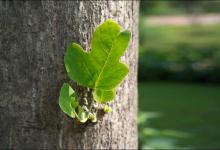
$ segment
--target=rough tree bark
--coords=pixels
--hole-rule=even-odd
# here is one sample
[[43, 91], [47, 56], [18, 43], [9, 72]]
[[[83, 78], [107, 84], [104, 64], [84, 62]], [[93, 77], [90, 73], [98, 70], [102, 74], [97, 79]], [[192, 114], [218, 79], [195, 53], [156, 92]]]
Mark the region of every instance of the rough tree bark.
[[[137, 128], [136, 123], [137, 101], [137, 62], [138, 40], [138, 1], [134, 0], [124, 1], [77, 1], [73, 0], [57, 1], [45, 0], [33, 1], [8, 0], [4, 1], [0, 1], [0, 91], [0, 148], [68, 148], [106, 148], [110, 149], [123, 148], [137, 148]], [[73, 41], [80, 43], [85, 49], [89, 49], [89, 45], [92, 34], [96, 26], [110, 17], [125, 28], [130, 29], [133, 33], [131, 42], [126, 53], [122, 58], [129, 66], [130, 70], [129, 74], [117, 90], [117, 96], [115, 101], [111, 104], [113, 112], [104, 116], [104, 118], [95, 125], [77, 126], [69, 119], [65, 119], [58, 105], [58, 97], [60, 88], [63, 82], [68, 80], [67, 74], [64, 68], [63, 59], [64, 53], [68, 44]]]

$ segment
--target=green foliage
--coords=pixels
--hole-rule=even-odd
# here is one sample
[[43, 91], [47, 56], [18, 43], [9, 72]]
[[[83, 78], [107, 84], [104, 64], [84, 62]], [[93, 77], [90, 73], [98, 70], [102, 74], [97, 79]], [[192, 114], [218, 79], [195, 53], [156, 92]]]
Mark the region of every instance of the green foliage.
[[161, 0], [141, 0], [140, 9], [140, 14], [143, 15], [167, 15], [186, 14], [192, 14], [193, 12], [200, 13], [219, 13], [220, 11], [220, 2], [217, 0], [209, 1], [205, 1], [189, 0], [191, 1], [183, 0], [178, 1], [174, 0], [163, 1]]
[[123, 79], [127, 75], [128, 71], [128, 67], [123, 63], [118, 61], [127, 48], [130, 37], [130, 32], [126, 31], [120, 32], [121, 27], [113, 21], [108, 20], [98, 27], [94, 33], [91, 43], [91, 52], [85, 52], [77, 43], [73, 43], [69, 46], [64, 58], [65, 65], [70, 78], [78, 83], [83, 86], [88, 87], [94, 90], [94, 97], [97, 102], [107, 102], [112, 100], [115, 96], [115, 88]]
[[142, 17], [140, 27], [140, 46], [139, 69], [139, 80], [169, 80], [188, 81], [207, 82], [220, 83], [220, 45], [219, 38], [220, 34], [219, 25], [210, 25], [204, 26], [196, 25], [174, 26], [152, 26], [144, 24]]
[[[125, 51], [128, 45], [131, 36], [130, 32], [126, 30], [121, 32], [121, 28], [118, 24], [110, 20], [108, 20], [102, 24], [95, 30], [91, 43], [91, 51], [87, 52], [79, 45], [75, 43], [71, 43], [67, 49], [64, 58], [65, 67], [67, 71], [69, 77], [80, 85], [86, 87], [90, 88], [93, 92], [93, 99], [98, 103], [104, 103], [112, 101], [115, 97], [115, 89], [120, 83], [128, 73], [129, 69], [125, 64], [119, 61], [121, 57]], [[78, 114], [73, 112], [77, 112], [74, 109], [70, 104], [70, 100], [73, 99], [79, 101], [76, 96], [72, 90], [68, 94], [67, 90], [72, 89], [69, 87], [65, 83], [61, 90], [60, 99], [61, 109], [69, 116], [74, 118], [74, 113], [76, 117], [80, 122], [85, 122], [88, 118], [94, 122], [97, 120], [96, 115], [90, 110], [85, 112], [81, 106], [77, 106]]]

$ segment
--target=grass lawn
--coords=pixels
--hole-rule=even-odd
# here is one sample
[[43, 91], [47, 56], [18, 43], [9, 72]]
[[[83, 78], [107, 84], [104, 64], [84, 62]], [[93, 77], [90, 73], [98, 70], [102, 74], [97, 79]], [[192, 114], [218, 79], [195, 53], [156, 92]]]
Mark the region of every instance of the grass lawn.
[[180, 83], [164, 82], [149, 82], [143, 83], [139, 83], [139, 110], [146, 112], [159, 112], [162, 114], [161, 117], [150, 120], [149, 126], [158, 129], [168, 129], [190, 133], [191, 135], [190, 137], [179, 140], [179, 145], [184, 147], [203, 148], [220, 148], [220, 86], [203, 84]]

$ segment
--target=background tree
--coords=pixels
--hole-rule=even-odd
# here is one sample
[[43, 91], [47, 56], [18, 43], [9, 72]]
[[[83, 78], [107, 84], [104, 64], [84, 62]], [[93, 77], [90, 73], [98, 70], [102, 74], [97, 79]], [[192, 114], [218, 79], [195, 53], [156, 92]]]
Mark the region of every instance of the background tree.
[[[7, 1], [0, 1], [0, 26], [0, 79], [1, 83], [0, 88], [0, 138], [1, 148], [110, 148], [114, 149], [119, 148], [137, 148], [137, 130], [136, 123], [137, 101], [137, 78], [138, 26], [138, 6], [139, 2], [135, 0], [131, 1], [64, 1], [39, 1]], [[125, 80], [118, 89], [116, 99], [112, 104], [113, 112], [104, 116], [96, 125], [90, 125], [78, 126], [70, 119], [65, 117], [58, 105], [59, 90], [63, 82], [69, 80], [63, 64], [63, 56], [69, 43], [73, 41], [80, 43], [84, 49], [89, 49], [90, 40], [95, 27], [109, 18], [113, 19], [125, 28], [128, 28], [133, 34], [129, 47], [122, 59], [129, 65], [130, 71]], [[75, 87], [86, 99], [89, 95], [86, 89], [77, 86]]]

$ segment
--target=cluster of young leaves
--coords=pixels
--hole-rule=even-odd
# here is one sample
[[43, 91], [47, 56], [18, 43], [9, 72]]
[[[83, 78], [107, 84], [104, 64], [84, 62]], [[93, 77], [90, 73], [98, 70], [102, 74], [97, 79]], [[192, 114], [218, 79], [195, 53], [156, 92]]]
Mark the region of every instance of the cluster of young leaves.
[[[91, 43], [91, 51], [87, 52], [79, 45], [75, 43], [70, 44], [65, 54], [64, 61], [67, 72], [69, 77], [80, 85], [92, 89], [93, 93], [93, 99], [98, 103], [105, 103], [110, 101], [115, 98], [115, 89], [120, 83], [128, 73], [129, 69], [125, 64], [119, 61], [121, 57], [125, 51], [128, 45], [131, 35], [130, 31], [126, 30], [121, 32], [121, 28], [118, 24], [110, 20], [108, 20], [102, 24], [95, 30]], [[64, 83], [60, 91], [59, 104], [64, 113], [73, 118], [75, 118], [81, 122], [86, 122], [87, 119], [96, 120], [95, 114], [91, 112], [86, 112], [79, 104], [76, 94], [69, 84]]]

